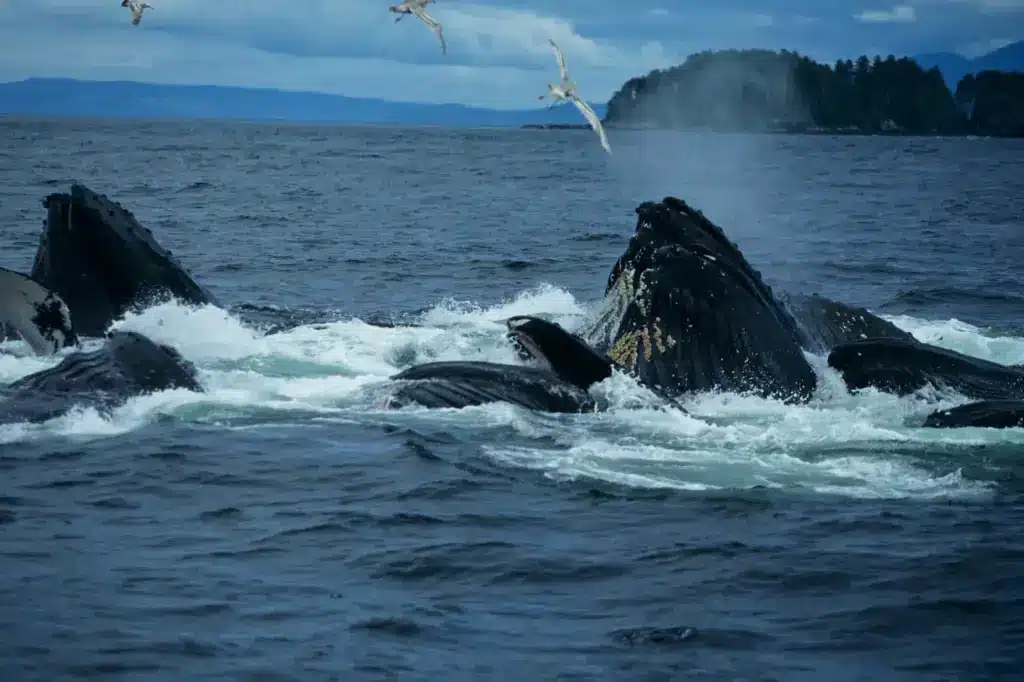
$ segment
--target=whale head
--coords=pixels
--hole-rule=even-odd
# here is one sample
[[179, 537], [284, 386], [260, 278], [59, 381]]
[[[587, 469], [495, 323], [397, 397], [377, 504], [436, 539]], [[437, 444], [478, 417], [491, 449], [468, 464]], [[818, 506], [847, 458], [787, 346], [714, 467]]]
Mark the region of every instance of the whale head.
[[205, 289], [194, 282], [182, 266], [124, 207], [82, 185], [73, 184], [70, 193], [53, 193], [43, 199], [48, 215], [30, 275], [59, 294], [73, 311], [76, 327], [82, 336], [100, 337], [111, 323], [137, 305], [175, 297], [185, 302], [203, 304], [214, 300]]
[[603, 349], [616, 364], [649, 386], [656, 386], [670, 394], [712, 390], [726, 390], [787, 397], [807, 396], [816, 385], [816, 378], [800, 347], [792, 318], [775, 298], [771, 290], [719, 227], [681, 199], [668, 197], [659, 202], [645, 202], [636, 208], [637, 220], [635, 233], [609, 274], [601, 307], [579, 333], [596, 348]]
[[176, 388], [181, 388], [198, 392], [204, 392], [198, 380], [195, 366], [169, 345], [157, 343], [137, 332], [118, 330], [107, 334], [109, 351], [122, 372], [139, 391], [155, 391]]
[[539, 361], [547, 366], [560, 378], [584, 390], [611, 376], [613, 364], [611, 360], [593, 349], [586, 341], [570, 333], [557, 324], [543, 319], [531, 316], [514, 316], [506, 320], [509, 337], [517, 346], [522, 356]]

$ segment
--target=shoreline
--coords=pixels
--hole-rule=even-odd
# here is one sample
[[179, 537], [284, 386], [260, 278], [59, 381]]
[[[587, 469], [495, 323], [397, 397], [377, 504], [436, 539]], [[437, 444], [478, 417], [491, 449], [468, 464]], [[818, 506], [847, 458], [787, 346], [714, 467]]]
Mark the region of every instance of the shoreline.
[[[140, 116], [44, 115], [0, 114], [0, 126], [23, 122], [42, 122], [53, 123], [59, 121], [136, 123], [178, 123], [195, 122], [261, 126], [370, 127], [490, 129], [547, 130], [571, 130], [590, 131], [590, 126], [585, 123], [536, 123], [518, 124], [413, 122], [407, 123], [390, 121], [366, 122], [193, 116]], [[678, 128], [632, 125], [619, 125], [603, 122], [605, 129], [611, 131], [642, 131], [668, 133], [738, 134], [832, 136], [861, 136], [971, 138], [1024, 139], [1024, 130], [1007, 134], [988, 132], [950, 132], [891, 130], [867, 131], [859, 129], [840, 128], [832, 129], [814, 127], [772, 128]]]
[[[837, 128], [833, 129], [816, 127], [770, 128], [752, 128], [748, 129], [738, 128], [678, 128], [647, 126], [619, 125], [602, 122], [606, 131], [635, 131], [688, 133], [733, 134], [795, 135], [824, 136], [866, 136], [975, 138], [1024, 139], [1024, 131], [1006, 134], [987, 132], [955, 132], [890, 130], [867, 131], [857, 128]], [[524, 124], [518, 127], [522, 129], [541, 130], [589, 130], [590, 126], [585, 124], [552, 123], [554, 124]]]

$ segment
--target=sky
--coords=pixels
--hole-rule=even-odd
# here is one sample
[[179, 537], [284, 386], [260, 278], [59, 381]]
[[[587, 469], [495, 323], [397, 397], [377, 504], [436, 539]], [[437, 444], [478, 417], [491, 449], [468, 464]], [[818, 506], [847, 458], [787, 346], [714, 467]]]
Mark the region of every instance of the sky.
[[585, 99], [605, 102], [628, 78], [682, 62], [691, 53], [706, 49], [743, 48], [793, 49], [823, 62], [861, 54], [906, 55], [948, 50], [973, 57], [1024, 37], [1024, 0], [907, 0], [893, 4], [883, 0], [579, 0], [435, 0], [426, 11], [443, 25], [449, 53], [445, 57], [430, 30], [411, 15], [396, 24], [387, 9], [395, 0], [154, 0], [139, 26], [130, 25], [130, 12], [116, 0], [0, 0], [0, 82], [33, 77], [70, 77], [93, 80], [129, 80], [154, 83], [232, 85], [314, 91], [403, 101], [450, 102], [503, 109], [535, 107], [548, 82], [558, 82], [557, 65], [547, 39], [552, 38], [563, 49], [570, 75]]

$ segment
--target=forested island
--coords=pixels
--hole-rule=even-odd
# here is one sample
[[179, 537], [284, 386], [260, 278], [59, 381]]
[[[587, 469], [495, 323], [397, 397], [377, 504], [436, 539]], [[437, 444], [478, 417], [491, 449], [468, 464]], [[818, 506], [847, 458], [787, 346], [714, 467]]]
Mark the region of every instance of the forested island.
[[910, 58], [860, 56], [857, 60], [839, 60], [832, 66], [821, 64], [792, 51], [748, 50], [698, 52], [678, 66], [630, 79], [610, 99], [604, 121], [608, 127], [636, 127], [690, 130], [884, 134], [965, 135], [1024, 137], [1024, 72], [984, 71], [962, 77], [952, 93], [938, 68], [926, 69]]

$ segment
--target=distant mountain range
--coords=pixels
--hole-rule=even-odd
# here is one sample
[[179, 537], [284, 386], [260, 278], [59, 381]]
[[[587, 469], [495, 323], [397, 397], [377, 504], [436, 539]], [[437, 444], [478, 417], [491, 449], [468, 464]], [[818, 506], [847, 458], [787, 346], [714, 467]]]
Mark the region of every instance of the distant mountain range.
[[[584, 123], [581, 114], [570, 103], [549, 109], [498, 110], [453, 104], [407, 103], [320, 93], [237, 87], [193, 85], [162, 85], [123, 81], [100, 82], [61, 78], [31, 78], [26, 80], [0, 84], [0, 115], [22, 116], [150, 118], [206, 118], [260, 121], [432, 125], [499, 126]], [[600, 117], [605, 115], [606, 104], [591, 104]]]
[[[141, 118], [205, 118], [261, 121], [433, 125], [500, 126], [585, 124], [578, 111], [568, 104], [551, 109], [544, 108], [503, 110], [448, 104], [401, 102], [318, 93], [226, 86], [182, 85], [163, 85], [124, 81], [87, 81], [64, 78], [32, 78], [25, 80], [0, 84], [0, 116], [47, 116]], [[989, 69], [1024, 72], [1024, 41], [1018, 41], [977, 58], [969, 59], [955, 53], [934, 53], [918, 55], [912, 58], [925, 68], [938, 67], [951, 91], [964, 75]], [[607, 103], [591, 103], [598, 115], [605, 118]]]
[[967, 74], [975, 74], [984, 70], [1015, 71], [1024, 72], [1024, 39], [1010, 44], [981, 56], [971, 59], [966, 58], [959, 54], [942, 52], [917, 55], [912, 58], [924, 68], [938, 67], [950, 89], [955, 91], [958, 82]]

